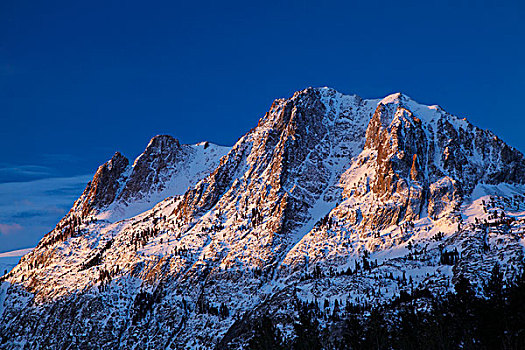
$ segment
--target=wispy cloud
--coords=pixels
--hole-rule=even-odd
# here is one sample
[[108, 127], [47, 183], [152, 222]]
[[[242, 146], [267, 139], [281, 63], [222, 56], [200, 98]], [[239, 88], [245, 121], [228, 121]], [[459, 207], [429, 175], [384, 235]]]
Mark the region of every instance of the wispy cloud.
[[58, 221], [71, 207], [74, 202], [81, 194], [87, 183], [91, 179], [91, 175], [57, 178], [50, 178], [21, 182], [0, 183], [0, 252], [36, 245], [43, 235], [50, 231]]
[[0, 183], [11, 182], [21, 182], [39, 179], [48, 177], [52, 177], [55, 173], [55, 171], [49, 167], [38, 165], [16, 165], [0, 164]]
[[50, 162], [54, 164], [58, 162], [62, 163], [66, 162], [67, 163], [76, 163], [82, 161], [82, 158], [79, 157], [75, 155], [62, 153], [46, 153], [41, 156], [42, 160], [46, 162]]
[[79, 165], [85, 164], [85, 159], [82, 158], [75, 155], [64, 153], [47, 153], [39, 156], [39, 158], [37, 162], [30, 164], [18, 164], [0, 161], [0, 183], [13, 182], [24, 182], [47, 178], [55, 178], [76, 175], [70, 172], [73, 169], [79, 169]]
[[20, 231], [24, 228], [20, 225], [15, 223], [16, 224], [6, 224], [0, 223], [0, 234], [5, 235], [9, 235], [18, 231]]

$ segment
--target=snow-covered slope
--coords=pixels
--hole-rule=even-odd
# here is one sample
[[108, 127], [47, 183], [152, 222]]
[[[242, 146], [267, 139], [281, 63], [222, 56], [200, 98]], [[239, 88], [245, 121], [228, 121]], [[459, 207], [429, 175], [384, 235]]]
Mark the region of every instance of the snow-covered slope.
[[10, 271], [13, 267], [17, 265], [21, 257], [25, 255], [30, 252], [33, 248], [28, 248], [24, 249], [20, 249], [18, 250], [1, 253], [0, 254], [0, 273], [6, 273]]
[[[289, 99], [277, 99], [259, 123], [230, 149], [208, 144], [186, 146], [167, 136], [155, 137], [132, 166], [118, 153], [99, 170], [69, 214], [4, 278], [5, 306], [0, 332], [11, 349], [25, 342], [33, 347], [58, 348], [64, 341], [89, 348], [91, 343], [110, 348], [220, 348], [243, 343], [238, 331], [249, 318], [264, 311], [277, 315], [286, 336], [293, 337], [293, 319], [289, 314], [292, 300], [343, 300], [354, 303], [386, 303], [404, 290], [423, 287], [438, 295], [451, 290], [453, 279], [462, 273], [479, 286], [497, 261], [503, 264], [506, 278], [513, 278], [523, 259], [525, 161], [522, 154], [493, 135], [443, 111], [440, 107], [422, 105], [399, 93], [377, 100], [366, 100], [354, 95], [344, 95], [328, 88], [310, 88], [296, 93]], [[57, 330], [51, 337], [46, 334], [48, 326]]]
[[204, 142], [193, 145], [180, 145], [178, 141], [169, 135], [160, 135], [154, 137], [149, 143], [145, 151], [130, 166], [128, 160], [118, 152], [106, 163], [99, 167], [96, 174], [72, 209], [75, 214], [100, 220], [116, 221], [134, 216], [151, 208], [157, 203], [169, 196], [180, 195], [216, 168], [219, 163], [220, 158], [228, 152], [230, 148]]

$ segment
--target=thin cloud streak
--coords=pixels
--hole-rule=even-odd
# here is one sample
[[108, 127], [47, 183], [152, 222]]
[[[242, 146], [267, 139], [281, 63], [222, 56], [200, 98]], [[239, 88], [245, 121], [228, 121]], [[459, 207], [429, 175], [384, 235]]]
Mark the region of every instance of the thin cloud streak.
[[9, 235], [18, 231], [22, 230], [24, 228], [20, 225], [15, 223], [16, 224], [6, 224], [0, 223], [0, 234], [3, 235]]
[[75, 200], [79, 197], [92, 175], [81, 175], [81, 176], [41, 179], [33, 181], [20, 182], [0, 183], [0, 253], [12, 250], [36, 245], [41, 238], [55, 226], [58, 221], [71, 207]]
[[13, 182], [22, 182], [44, 178], [48, 178], [53, 176], [54, 172], [51, 168], [45, 166], [37, 165], [15, 165], [1, 164], [4, 166], [0, 166], [0, 183]]

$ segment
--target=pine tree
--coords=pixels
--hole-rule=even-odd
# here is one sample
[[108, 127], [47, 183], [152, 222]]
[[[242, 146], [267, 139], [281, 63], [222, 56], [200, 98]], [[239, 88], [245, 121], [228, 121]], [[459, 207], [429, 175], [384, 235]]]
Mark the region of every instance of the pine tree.
[[248, 349], [253, 350], [259, 350], [274, 349], [278, 350], [283, 349], [282, 341], [282, 337], [279, 330], [275, 326], [270, 318], [265, 314], [256, 325], [254, 331], [254, 335], [249, 341], [248, 345]]
[[496, 262], [492, 271], [491, 276], [484, 289], [486, 295], [494, 302], [500, 302], [502, 297], [503, 285], [503, 274], [500, 270], [499, 264]]
[[313, 317], [311, 313], [306, 306], [299, 309], [299, 320], [294, 324], [294, 328], [296, 335], [296, 337], [293, 342], [292, 347], [293, 350], [312, 350], [321, 349], [321, 342], [319, 338], [319, 333], [318, 324], [317, 320]]

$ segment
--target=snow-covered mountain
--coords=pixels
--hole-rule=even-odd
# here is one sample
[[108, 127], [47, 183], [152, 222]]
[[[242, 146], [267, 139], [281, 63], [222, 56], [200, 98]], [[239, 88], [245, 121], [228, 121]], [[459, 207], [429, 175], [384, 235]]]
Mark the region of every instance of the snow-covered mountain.
[[0, 334], [5, 348], [61, 348], [64, 343], [76, 348], [242, 348], [248, 341], [252, 324], [263, 314], [272, 314], [285, 338], [294, 338], [295, 303], [325, 300], [333, 313], [340, 304], [386, 304], [404, 292], [422, 288], [437, 296], [451, 291], [458, 276], [466, 276], [483, 294], [482, 287], [497, 262], [503, 267], [505, 279], [517, 276], [524, 258], [525, 194], [525, 161], [522, 154], [492, 134], [448, 113], [438, 106], [424, 106], [399, 93], [375, 100], [366, 100], [354, 95], [344, 95], [328, 88], [308, 88], [287, 99], [277, 99], [259, 122], [230, 149], [211, 144], [181, 145], [170, 136], [156, 136], [132, 166], [119, 152], [99, 169], [71, 210], [4, 279], [0, 291]]
[[226, 154], [230, 148], [204, 142], [194, 145], [180, 145], [178, 141], [169, 135], [159, 135], [152, 139], [143, 153], [129, 166], [129, 160], [118, 152], [107, 162], [99, 167], [94, 177], [72, 209], [72, 212], [81, 216], [94, 218], [101, 220], [117, 221], [134, 216], [151, 208], [166, 197], [183, 194], [189, 187], [194, 185], [218, 166], [220, 158]]
[[5, 274], [9, 271], [15, 266], [17, 265], [21, 257], [28, 253], [33, 249], [31, 248], [24, 248], [26, 249], [22, 249], [1, 253], [0, 254], [0, 273], [4, 273]]

